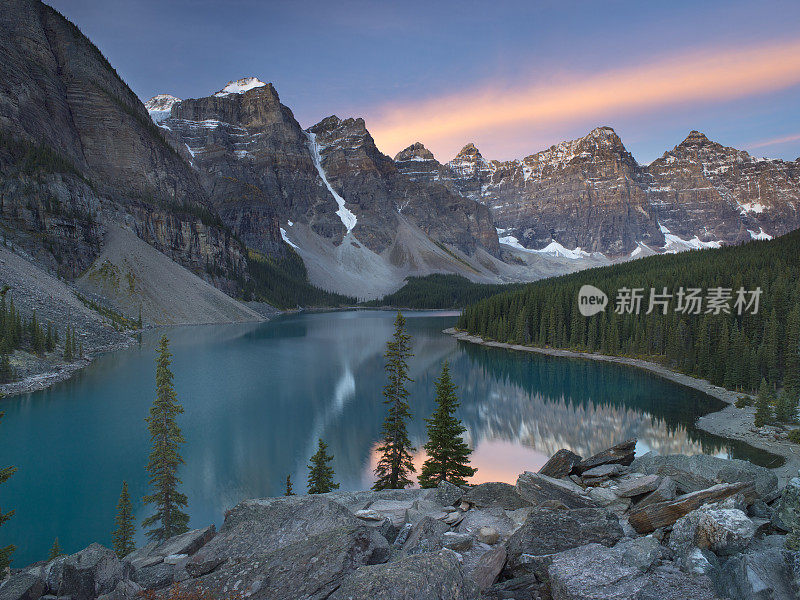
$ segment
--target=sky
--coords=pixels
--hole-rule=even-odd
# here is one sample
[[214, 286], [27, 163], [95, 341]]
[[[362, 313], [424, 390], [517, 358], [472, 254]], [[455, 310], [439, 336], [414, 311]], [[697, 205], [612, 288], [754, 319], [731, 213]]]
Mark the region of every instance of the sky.
[[800, 2], [793, 0], [760, 1], [578, 2], [541, 0], [427, 1], [340, 0], [336, 2], [247, 0], [48, 0], [95, 42], [136, 94], [144, 100], [160, 92], [186, 98], [210, 95], [231, 80], [250, 75], [272, 83], [304, 128], [330, 115], [363, 117], [379, 148], [390, 156], [419, 140], [444, 163], [470, 141], [489, 159], [505, 160], [524, 157], [566, 139], [579, 138], [598, 125], [612, 126], [639, 163], [648, 163], [682, 141], [692, 128], [704, 132], [710, 139], [763, 156], [793, 160], [800, 157]]

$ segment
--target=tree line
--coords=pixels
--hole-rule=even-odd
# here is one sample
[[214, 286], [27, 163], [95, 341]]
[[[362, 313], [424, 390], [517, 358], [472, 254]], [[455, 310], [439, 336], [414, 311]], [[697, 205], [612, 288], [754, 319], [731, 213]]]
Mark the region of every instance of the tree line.
[[[6, 287], [0, 291], [0, 384], [14, 381], [17, 377], [16, 371], [11, 364], [10, 357], [12, 352], [19, 349], [28, 351], [39, 356], [49, 352], [54, 352], [61, 343], [59, 331], [51, 322], [41, 323], [34, 309], [30, 318], [24, 318], [14, 304], [13, 298]], [[83, 346], [73, 327], [68, 325], [65, 329], [65, 337], [62, 350], [64, 360], [71, 360], [83, 356]]]
[[[617, 265], [593, 269], [538, 282], [479, 301], [464, 310], [456, 327], [483, 338], [518, 344], [644, 358], [730, 389], [753, 393], [763, 387], [776, 396], [769, 402], [776, 407], [782, 402], [785, 408], [778, 412], [782, 418], [794, 420], [800, 389], [800, 234], [796, 231], [772, 241], [752, 242], [739, 246], [650, 257]], [[731, 300], [726, 309], [716, 310], [709, 299], [699, 310], [679, 311], [679, 290], [730, 290]], [[578, 303], [579, 291], [586, 284], [603, 290], [609, 297], [607, 309], [589, 317], [583, 316]], [[619, 290], [645, 290], [640, 312], [619, 310]], [[739, 289], [751, 292], [760, 289], [757, 313], [752, 306], [738, 311], [735, 301]], [[665, 293], [671, 294], [665, 308], [658, 304], [648, 315], [648, 297]]]

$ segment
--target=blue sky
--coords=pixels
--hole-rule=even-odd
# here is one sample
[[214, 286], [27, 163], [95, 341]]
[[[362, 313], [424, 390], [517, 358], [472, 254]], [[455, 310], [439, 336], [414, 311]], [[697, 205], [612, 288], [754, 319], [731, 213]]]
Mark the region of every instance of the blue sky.
[[543, 2], [494, 0], [490, 2], [349, 1], [329, 2], [94, 0], [53, 0], [48, 2], [77, 24], [98, 46], [141, 99], [164, 91], [183, 98], [207, 95], [220, 89], [229, 80], [252, 74], [273, 83], [304, 128], [331, 114], [364, 117], [380, 148], [391, 155], [415, 141], [422, 141], [442, 160], [449, 160], [465, 142], [474, 142], [487, 158], [506, 159], [525, 156], [559, 141], [579, 137], [597, 125], [612, 125], [639, 162], [648, 162], [681, 141], [691, 129], [701, 130], [714, 140], [761, 155], [794, 160], [800, 155], [800, 2]]

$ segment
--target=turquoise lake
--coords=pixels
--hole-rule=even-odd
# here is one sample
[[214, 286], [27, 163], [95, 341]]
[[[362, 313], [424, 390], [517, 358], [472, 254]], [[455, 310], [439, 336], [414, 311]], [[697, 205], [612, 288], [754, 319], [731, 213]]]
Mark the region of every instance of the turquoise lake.
[[[179, 419], [186, 441], [181, 476], [193, 527], [222, 522], [224, 511], [246, 498], [282, 495], [287, 475], [291, 475], [296, 493], [305, 491], [308, 460], [319, 437], [329, 444], [340, 489], [363, 489], [371, 486], [376, 446], [384, 414], [381, 392], [384, 384], [383, 353], [395, 314], [376, 310], [286, 315], [266, 323], [183, 327], [164, 330], [170, 336], [176, 390], [186, 412]], [[632, 437], [639, 438], [637, 452], [706, 453], [750, 459], [759, 464], [775, 467], [775, 457], [694, 429], [695, 418], [722, 407], [718, 400], [637, 369], [611, 364], [494, 349], [459, 342], [440, 332], [455, 323], [456, 313], [410, 312], [407, 317], [415, 355], [411, 362], [412, 441], [420, 448], [425, 440], [424, 418], [433, 411], [433, 386], [443, 360], [448, 359], [461, 399], [461, 412], [478, 471], [474, 481], [515, 481], [519, 472], [538, 469], [550, 454], [565, 446], [585, 456]], [[76, 551], [96, 540], [108, 546], [122, 480], [128, 481], [138, 521], [150, 514], [140, 499], [146, 492], [149, 439], [144, 420], [154, 395], [155, 345], [162, 331], [146, 331], [136, 347], [103, 356], [72, 379], [41, 392], [4, 400], [0, 465], [16, 464], [18, 471], [0, 490], [0, 507], [17, 513], [0, 531], [0, 545], [15, 543], [14, 567], [44, 559], [56, 535], [66, 553]]]

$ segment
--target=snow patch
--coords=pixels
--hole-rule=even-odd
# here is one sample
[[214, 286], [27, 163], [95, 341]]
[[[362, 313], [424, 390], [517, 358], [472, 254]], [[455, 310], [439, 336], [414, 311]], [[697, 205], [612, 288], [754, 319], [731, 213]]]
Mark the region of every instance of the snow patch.
[[336, 213], [340, 218], [348, 233], [357, 225], [357, 218], [355, 214], [345, 207], [345, 201], [333, 188], [327, 178], [321, 163], [320, 147], [316, 141], [316, 134], [307, 131], [308, 143], [315, 166], [323, 182], [336, 201], [339, 208]]
[[221, 90], [213, 95], [217, 97], [222, 97], [234, 94], [241, 94], [252, 89], [265, 86], [267, 84], [254, 77], [246, 77], [238, 80], [228, 82], [226, 86]]
[[745, 214], [750, 212], [754, 213], [759, 214], [763, 213], [766, 207], [759, 202], [754, 203], [750, 203], [740, 204], [741, 214]]
[[671, 233], [669, 229], [659, 223], [659, 227], [665, 238], [666, 244], [660, 249], [665, 253], [675, 253], [692, 249], [699, 249], [720, 248], [723, 244], [718, 241], [709, 241], [707, 242], [701, 241], [697, 235], [688, 240], [683, 239], [676, 235]]
[[569, 250], [559, 243], [555, 241], [550, 242], [547, 246], [541, 249], [530, 249], [523, 246], [515, 236], [511, 235], [503, 235], [507, 230], [501, 229], [497, 229], [500, 243], [516, 248], [516, 249], [531, 253], [544, 254], [564, 258], [573, 259], [588, 258], [592, 255], [578, 247], [573, 250]]
[[761, 227], [759, 233], [752, 230], [748, 230], [749, 233], [752, 239], [757, 240], [772, 240], [774, 237], [768, 234]]
[[280, 230], [281, 236], [284, 241], [292, 247], [296, 249], [300, 248], [299, 247], [298, 245], [289, 240], [285, 229], [281, 227]]
[[157, 123], [169, 117], [171, 112], [171, 108], [176, 104], [180, 103], [181, 99], [169, 94], [159, 94], [146, 101], [144, 105], [153, 121]]

